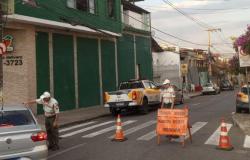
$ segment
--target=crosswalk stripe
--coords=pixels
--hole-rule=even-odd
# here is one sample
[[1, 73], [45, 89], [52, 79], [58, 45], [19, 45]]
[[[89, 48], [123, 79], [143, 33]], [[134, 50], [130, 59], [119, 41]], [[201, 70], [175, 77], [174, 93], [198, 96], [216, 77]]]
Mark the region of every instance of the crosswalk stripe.
[[95, 128], [106, 125], [112, 123], [114, 123], [114, 121], [109, 121], [95, 125], [85, 128], [79, 130], [66, 134], [59, 136], [63, 138], [64, 138], [72, 136], [77, 134], [82, 133]]
[[245, 138], [243, 147], [246, 148], [250, 148], [250, 136], [246, 135]]
[[[208, 123], [206, 122], [197, 122], [193, 124], [191, 130], [190, 128], [191, 135], [192, 135], [198, 131]], [[188, 132], [187, 135], [186, 134], [185, 139], [188, 139], [190, 135], [189, 134]], [[172, 141], [180, 142], [180, 139], [175, 139]]]
[[[198, 122], [194, 123], [191, 129], [191, 135], [193, 135], [195, 133], [207, 124], [207, 122]], [[138, 140], [148, 141], [152, 139], [156, 136], [156, 131], [154, 131], [156, 130], [152, 131], [145, 135], [138, 138], [137, 140]], [[189, 135], [188, 135], [184, 137], [186, 138], [185, 139], [189, 138]], [[181, 140], [177, 139], [175, 140], [173, 140], [178, 142]]]
[[150, 132], [145, 135], [142, 136], [137, 139], [138, 140], [148, 141], [154, 138], [155, 136], [156, 138], [156, 130], [154, 130]]
[[[133, 133], [137, 131], [147, 127], [156, 123], [156, 122], [154, 119], [153, 121], [149, 121], [140, 125], [137, 126], [129, 129], [125, 131], [124, 130], [124, 134], [125, 136]], [[115, 136], [112, 136], [108, 138], [112, 138]]]
[[[209, 137], [205, 143], [205, 144], [212, 145], [218, 145], [219, 144], [219, 140], [221, 127], [219, 126], [215, 132]], [[230, 128], [231, 130], [232, 124], [230, 124], [226, 123], [227, 130], [229, 133]]]
[[[109, 127], [96, 132], [94, 132], [84, 136], [81, 137], [85, 138], [91, 138], [97, 136], [101, 134], [106, 133], [108, 132], [116, 129], [116, 126], [111, 126], [113, 127]], [[137, 122], [134, 120], [130, 120], [129, 121], [125, 121], [125, 122], [121, 124], [124, 126], [125, 126], [132, 123]]]
[[95, 121], [91, 121], [91, 122], [84, 123], [72, 126], [73, 127], [64, 128], [59, 130], [59, 133], [65, 132], [70, 130], [82, 127], [95, 123], [97, 123]]

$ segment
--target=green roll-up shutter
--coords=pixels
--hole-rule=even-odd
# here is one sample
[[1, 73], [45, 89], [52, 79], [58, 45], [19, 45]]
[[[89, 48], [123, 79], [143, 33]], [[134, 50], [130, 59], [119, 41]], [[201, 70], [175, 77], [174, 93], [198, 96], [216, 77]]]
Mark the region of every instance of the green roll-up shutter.
[[101, 46], [102, 64], [102, 74], [103, 88], [103, 92], [108, 91], [112, 91], [116, 90], [116, 73], [115, 56], [115, 46], [114, 42], [105, 40], [102, 40], [101, 42]]
[[98, 47], [98, 43], [97, 39], [79, 38], [77, 38], [77, 56], [78, 62], [77, 60], [78, 68], [78, 83], [79, 101], [79, 105], [80, 107], [84, 107], [98, 105], [100, 104], [100, 89], [99, 68]]
[[[38, 98], [44, 91], [50, 91], [50, 79], [49, 60], [49, 46], [48, 33], [41, 32], [37, 32], [36, 35], [36, 70], [37, 88], [37, 94]], [[37, 113], [42, 115], [43, 111], [42, 105], [38, 105], [37, 109]]]
[[136, 36], [136, 50], [137, 60], [137, 64], [141, 64], [140, 65], [141, 78], [153, 80], [152, 61], [151, 47], [151, 43], [150, 38]]
[[118, 59], [118, 77], [119, 83], [123, 81], [127, 81], [130, 79], [134, 79], [135, 77], [135, 67], [134, 48], [134, 40], [132, 35], [128, 35], [124, 34], [123, 36], [118, 39], [118, 51], [117, 55]]
[[54, 93], [55, 97], [58, 101], [60, 106], [60, 110], [69, 110], [75, 108], [75, 91], [74, 70], [74, 65], [73, 44], [73, 37], [68, 35], [54, 34], [53, 35], [53, 57], [54, 79]]

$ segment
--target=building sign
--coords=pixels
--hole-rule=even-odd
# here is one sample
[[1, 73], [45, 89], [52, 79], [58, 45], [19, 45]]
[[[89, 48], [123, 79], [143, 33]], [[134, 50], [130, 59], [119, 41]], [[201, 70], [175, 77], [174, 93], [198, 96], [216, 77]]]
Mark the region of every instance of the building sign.
[[3, 57], [3, 64], [7, 66], [19, 66], [23, 65], [23, 58], [24, 57], [20, 56], [7, 55]]
[[9, 35], [7, 35], [3, 37], [3, 43], [5, 44], [6, 48], [6, 52], [12, 52], [14, 50], [13, 43], [13, 36]]
[[182, 75], [186, 75], [188, 72], [188, 65], [186, 64], [181, 64], [181, 71]]
[[243, 52], [243, 50], [239, 47], [238, 46], [239, 55], [240, 67], [249, 67], [250, 65], [250, 55]]

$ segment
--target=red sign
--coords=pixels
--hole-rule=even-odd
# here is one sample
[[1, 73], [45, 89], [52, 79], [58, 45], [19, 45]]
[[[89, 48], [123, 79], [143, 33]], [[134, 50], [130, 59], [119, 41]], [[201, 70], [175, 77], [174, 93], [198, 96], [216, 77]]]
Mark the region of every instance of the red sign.
[[4, 54], [6, 51], [6, 45], [4, 43], [0, 43], [0, 55]]

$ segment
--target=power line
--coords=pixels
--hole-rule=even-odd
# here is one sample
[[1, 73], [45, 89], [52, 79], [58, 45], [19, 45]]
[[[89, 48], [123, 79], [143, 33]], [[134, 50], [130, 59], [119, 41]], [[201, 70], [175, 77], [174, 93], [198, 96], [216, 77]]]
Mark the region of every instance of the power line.
[[[190, 10], [205, 11], [226, 11], [233, 10], [237, 10], [242, 9], [240, 10], [244, 9], [242, 10], [246, 9], [250, 9], [250, 7], [244, 7], [240, 8], [180, 8], [178, 9], [186, 10]], [[146, 8], [160, 9], [161, 8], [163, 9], [167, 7], [161, 6], [145, 5], [141, 5], [139, 6], [144, 6]]]
[[[163, 34], [167, 35], [171, 37], [187, 43], [188, 43], [201, 46], [206, 46], [208, 45], [204, 44], [197, 43], [187, 40], [180, 38], [171, 34], [161, 30], [155, 27], [154, 27], [151, 25], [151, 28]], [[150, 26], [150, 25], [145, 23], [140, 20], [139, 20], [136, 18], [132, 16], [127, 14], [127, 13], [124, 12], [123, 14], [124, 14], [141, 23], [147, 26]]]
[[194, 22], [200, 26], [200, 27], [209, 29], [210, 28], [215, 28], [211, 26], [193, 17], [189, 15], [181, 10], [168, 0], [161, 0], [170, 6], [184, 16]]

